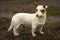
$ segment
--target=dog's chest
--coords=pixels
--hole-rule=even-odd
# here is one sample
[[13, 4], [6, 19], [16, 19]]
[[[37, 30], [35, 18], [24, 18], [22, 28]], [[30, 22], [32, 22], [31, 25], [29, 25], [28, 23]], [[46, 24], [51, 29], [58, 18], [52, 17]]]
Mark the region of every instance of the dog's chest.
[[38, 24], [45, 24], [46, 18], [46, 16], [39, 18], [37, 18], [35, 19], [35, 23]]

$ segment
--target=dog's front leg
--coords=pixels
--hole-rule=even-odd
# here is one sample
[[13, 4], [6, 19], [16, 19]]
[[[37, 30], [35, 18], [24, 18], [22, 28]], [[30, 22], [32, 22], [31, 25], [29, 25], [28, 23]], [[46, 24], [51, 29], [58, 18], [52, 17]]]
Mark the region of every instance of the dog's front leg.
[[36, 36], [35, 32], [36, 30], [37, 25], [36, 27], [36, 25], [32, 24], [32, 36]]
[[43, 26], [41, 26], [39, 30], [40, 33], [43, 34], [44, 34], [43, 30], [42, 32]]

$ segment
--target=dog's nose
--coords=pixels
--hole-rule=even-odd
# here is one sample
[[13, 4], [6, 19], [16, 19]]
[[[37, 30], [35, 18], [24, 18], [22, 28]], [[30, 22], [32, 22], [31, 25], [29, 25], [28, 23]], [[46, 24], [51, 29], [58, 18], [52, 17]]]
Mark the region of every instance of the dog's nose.
[[36, 13], [36, 17], [39, 17], [38, 13], [37, 15]]
[[42, 15], [36, 14], [36, 17], [42, 17]]

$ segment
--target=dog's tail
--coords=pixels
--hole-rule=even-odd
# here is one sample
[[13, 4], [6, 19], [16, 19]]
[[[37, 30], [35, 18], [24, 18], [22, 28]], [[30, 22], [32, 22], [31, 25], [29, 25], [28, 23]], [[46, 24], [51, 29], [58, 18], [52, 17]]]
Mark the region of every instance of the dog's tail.
[[10, 28], [9, 26], [8, 33], [13, 27], [11, 22]]

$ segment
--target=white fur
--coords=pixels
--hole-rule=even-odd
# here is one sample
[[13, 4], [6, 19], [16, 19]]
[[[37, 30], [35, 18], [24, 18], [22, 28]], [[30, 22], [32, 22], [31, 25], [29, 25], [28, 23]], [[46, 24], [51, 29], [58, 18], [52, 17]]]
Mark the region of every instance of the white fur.
[[[31, 29], [32, 35], [32, 36], [36, 36], [35, 32], [38, 25], [42, 25], [43, 26], [45, 24], [46, 18], [46, 10], [45, 13], [41, 13], [43, 12], [39, 11], [44, 9], [42, 5], [38, 5], [36, 9], [39, 10], [37, 12], [33, 14], [25, 13], [18, 13], [12, 17], [10, 28], [7, 30], [9, 31], [13, 28], [14, 35], [17, 36], [19, 35], [18, 30], [17, 30], [21, 24], [25, 24], [24, 23], [32, 25], [32, 31]], [[40, 30], [39, 30], [41, 34], [45, 34], [44, 33], [42, 30], [42, 28], [44, 27], [40, 27]], [[39, 16], [38, 18], [36, 15], [37, 13]]]

